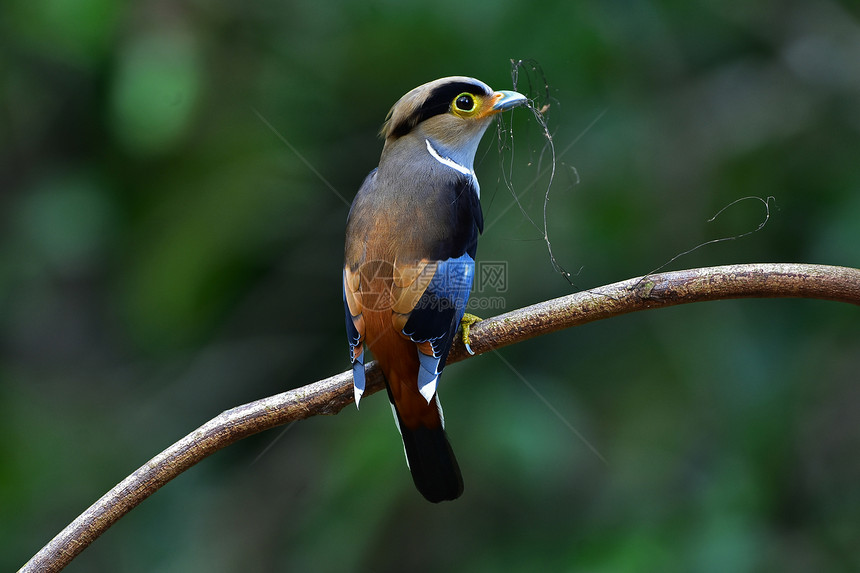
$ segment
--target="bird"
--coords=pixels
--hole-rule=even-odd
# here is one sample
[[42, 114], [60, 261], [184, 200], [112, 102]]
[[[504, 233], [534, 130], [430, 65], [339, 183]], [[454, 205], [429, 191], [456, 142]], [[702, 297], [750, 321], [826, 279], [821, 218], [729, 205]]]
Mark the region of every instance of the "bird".
[[353, 200], [347, 220], [343, 272], [343, 295], [356, 407], [365, 391], [365, 348], [371, 352], [380, 366], [415, 487], [428, 501], [436, 503], [457, 498], [463, 493], [463, 479], [445, 430], [444, 418], [437, 391], [439, 379], [464, 314], [473, 282], [478, 236], [484, 231], [479, 187], [473, 165], [479, 142], [496, 114], [528, 103], [527, 97], [515, 91], [495, 91], [482, 81], [469, 77], [449, 76], [423, 84], [406, 93], [391, 107], [380, 133], [384, 143], [378, 167], [368, 174]]

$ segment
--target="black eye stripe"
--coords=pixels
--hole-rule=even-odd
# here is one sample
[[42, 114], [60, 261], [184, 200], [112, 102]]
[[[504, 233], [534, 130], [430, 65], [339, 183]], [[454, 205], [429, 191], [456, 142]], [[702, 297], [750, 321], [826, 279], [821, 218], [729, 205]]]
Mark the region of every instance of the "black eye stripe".
[[452, 102], [459, 94], [467, 93], [485, 97], [491, 95], [480, 85], [467, 82], [452, 82], [435, 88], [420, 107], [408, 117], [402, 120], [390, 130], [389, 134], [398, 137], [408, 134], [416, 125], [434, 116], [448, 112]]

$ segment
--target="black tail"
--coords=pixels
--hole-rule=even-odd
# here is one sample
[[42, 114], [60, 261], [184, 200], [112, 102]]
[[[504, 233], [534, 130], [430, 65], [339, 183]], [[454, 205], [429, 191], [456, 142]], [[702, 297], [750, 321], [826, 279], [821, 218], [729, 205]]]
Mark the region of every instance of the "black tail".
[[427, 500], [434, 503], [458, 498], [463, 492], [463, 481], [458, 464], [443, 428], [420, 427], [412, 429], [405, 427], [398, 419], [408, 464], [416, 487]]
[[428, 408], [432, 414], [424, 417], [425, 425], [427, 420], [434, 420], [439, 424], [434, 427], [422, 425], [416, 420], [408, 426], [403, 420], [394, 399], [390, 385], [386, 383], [387, 392], [398, 429], [401, 435], [408, 464], [414, 483], [419, 492], [429, 501], [434, 503], [457, 499], [463, 492], [463, 480], [458, 464], [444, 430], [444, 420], [438, 395], [434, 395], [432, 400], [429, 404], [424, 401], [424, 397], [417, 392], [409, 396], [416, 400], [420, 408]]

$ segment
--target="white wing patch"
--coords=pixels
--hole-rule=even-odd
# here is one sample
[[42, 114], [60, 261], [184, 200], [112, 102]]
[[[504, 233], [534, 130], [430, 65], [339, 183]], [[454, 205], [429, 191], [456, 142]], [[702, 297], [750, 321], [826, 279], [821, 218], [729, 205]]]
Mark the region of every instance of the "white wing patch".
[[365, 392], [366, 380], [364, 366], [364, 350], [362, 349], [358, 356], [354, 358], [353, 367], [353, 376], [354, 398], [357, 409], [360, 407], [360, 401], [364, 392]]
[[445, 421], [443, 412], [442, 407], [437, 394], [435, 400], [435, 401], [438, 411], [440, 418], [441, 423], [443, 430], [445, 427]]
[[438, 380], [438, 375], [422, 385], [419, 385], [419, 391], [429, 405], [436, 391], [437, 384]]
[[441, 359], [431, 356], [426, 355], [418, 351], [419, 362], [418, 383], [419, 391], [429, 405], [436, 391], [439, 373], [437, 369]]
[[[393, 402], [390, 402], [392, 412], [398, 431], [402, 437], [403, 433], [401, 428], [399, 419], [396, 408]], [[410, 467], [408, 455], [406, 451], [406, 447], [405, 442], [403, 442], [404, 454], [406, 458], [407, 467], [411, 469]]]

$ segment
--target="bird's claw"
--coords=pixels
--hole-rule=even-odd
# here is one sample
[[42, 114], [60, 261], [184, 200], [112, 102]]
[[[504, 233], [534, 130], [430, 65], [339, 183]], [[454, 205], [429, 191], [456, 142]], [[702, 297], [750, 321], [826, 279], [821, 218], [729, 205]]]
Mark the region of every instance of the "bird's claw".
[[471, 349], [470, 342], [470, 329], [472, 325], [482, 320], [480, 317], [467, 313], [461, 318], [460, 324], [462, 331], [462, 340], [467, 351], [470, 355], [474, 355], [476, 353]]

